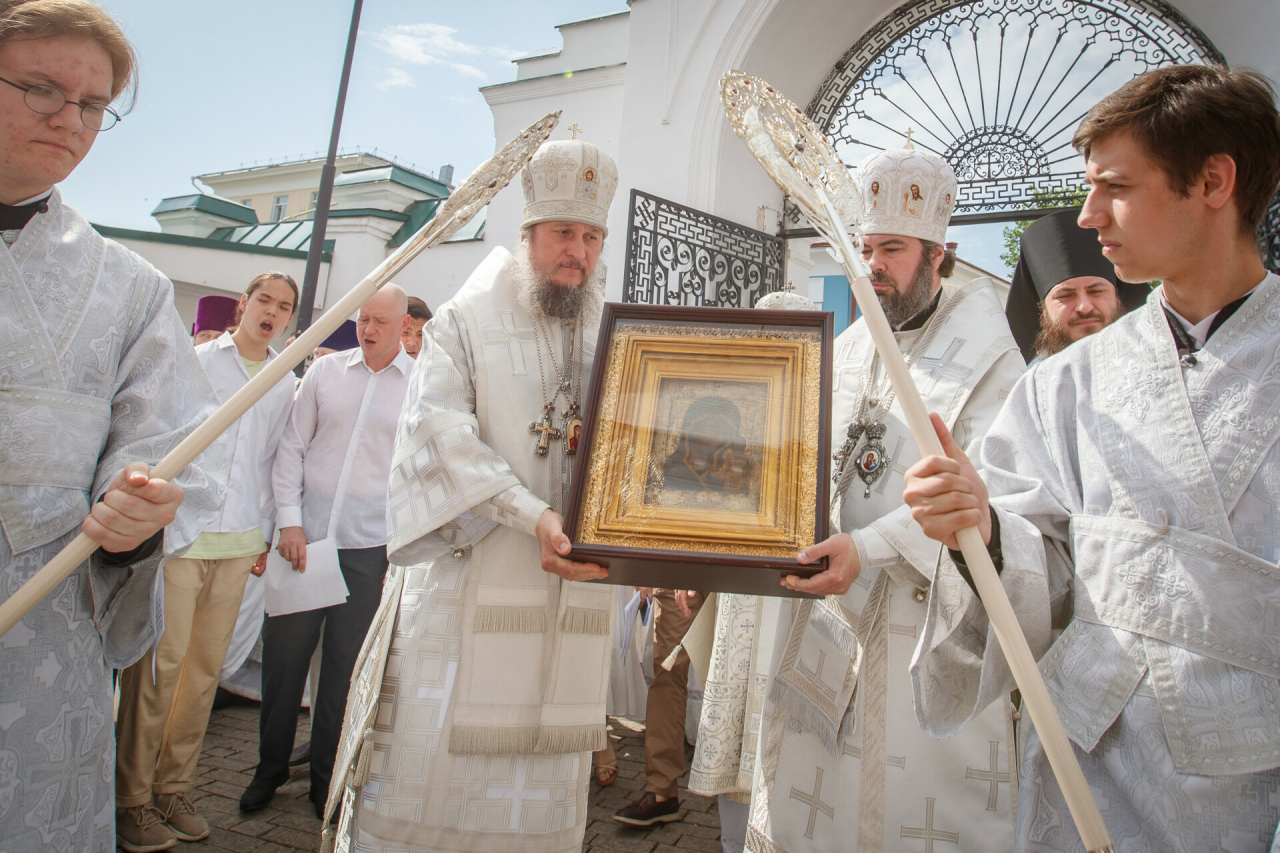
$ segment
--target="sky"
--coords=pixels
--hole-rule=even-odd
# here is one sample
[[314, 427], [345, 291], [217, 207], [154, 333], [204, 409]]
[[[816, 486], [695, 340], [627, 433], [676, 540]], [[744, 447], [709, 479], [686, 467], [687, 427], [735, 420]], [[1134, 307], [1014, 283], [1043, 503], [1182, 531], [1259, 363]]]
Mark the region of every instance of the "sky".
[[[115, 128], [99, 137], [90, 156], [62, 186], [63, 195], [93, 223], [157, 231], [151, 211], [162, 198], [197, 192], [192, 175], [305, 156], [323, 156], [327, 148], [351, 11], [351, 0], [223, 0], [217, 4], [148, 0], [100, 0], [121, 23], [141, 57], [140, 89], [133, 109]], [[625, 0], [487, 0], [461, 3], [432, 0], [369, 0], [364, 5], [339, 144], [390, 154], [431, 174], [449, 162], [461, 178], [490, 156], [495, 148], [492, 115], [478, 87], [515, 80], [514, 57], [561, 44], [555, 25], [624, 9]], [[961, 243], [960, 256], [1001, 274], [999, 225], [952, 229]]]
[[[190, 176], [305, 155], [323, 156], [327, 148], [352, 6], [351, 0], [221, 0], [217, 4], [168, 0], [100, 0], [122, 24], [141, 58], [141, 84], [136, 105], [118, 126], [100, 136], [87, 160], [63, 185], [64, 195], [93, 222], [154, 231], [158, 226], [149, 213], [162, 198], [195, 192]], [[493, 117], [478, 87], [516, 79], [512, 58], [561, 43], [554, 25], [625, 8], [624, 0], [488, 0], [462, 3], [415, 0], [368, 0], [364, 5], [339, 144], [387, 152], [432, 174], [449, 162], [462, 177], [494, 153]]]

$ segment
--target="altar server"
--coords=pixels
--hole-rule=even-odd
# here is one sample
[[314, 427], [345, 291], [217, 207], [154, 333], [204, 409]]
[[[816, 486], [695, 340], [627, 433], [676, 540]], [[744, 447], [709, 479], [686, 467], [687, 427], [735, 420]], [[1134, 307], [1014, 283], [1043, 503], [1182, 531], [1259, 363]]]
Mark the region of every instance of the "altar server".
[[[216, 443], [171, 483], [148, 477], [151, 467], [212, 412], [218, 403], [173, 303], [171, 282], [135, 254], [98, 234], [85, 219], [64, 203], [57, 188], [87, 154], [99, 134], [113, 127], [134, 83], [135, 54], [116, 23], [99, 6], [78, 0], [11, 2], [0, 3], [0, 522], [0, 597], [8, 598], [82, 530], [102, 547], [0, 639], [0, 846], [7, 850], [104, 851], [116, 846], [112, 669], [128, 667], [146, 653], [163, 631], [161, 566], [187, 549], [220, 507], [226, 484], [226, 448]], [[159, 826], [164, 816], [148, 805], [127, 817], [139, 830]]]
[[[908, 475], [907, 500], [928, 534], [954, 547], [954, 531], [977, 524], [1001, 577], [1117, 851], [1267, 851], [1280, 817], [1280, 528], [1276, 523], [1280, 483], [1280, 278], [1264, 269], [1253, 235], [1280, 183], [1280, 122], [1271, 85], [1258, 74], [1217, 67], [1179, 66], [1147, 72], [1103, 100], [1083, 119], [1074, 136], [1091, 186], [1079, 223], [1094, 230], [1121, 280], [1162, 280], [1143, 307], [1030, 370], [1018, 384], [982, 446], [982, 477], [938, 423], [947, 456], [923, 459]], [[964, 732], [1014, 685], [982, 605], [949, 554], [939, 571], [913, 673], [920, 719], [936, 736]], [[1016, 848], [1029, 851], [1078, 851], [1082, 841], [1028, 716], [1023, 720]]]

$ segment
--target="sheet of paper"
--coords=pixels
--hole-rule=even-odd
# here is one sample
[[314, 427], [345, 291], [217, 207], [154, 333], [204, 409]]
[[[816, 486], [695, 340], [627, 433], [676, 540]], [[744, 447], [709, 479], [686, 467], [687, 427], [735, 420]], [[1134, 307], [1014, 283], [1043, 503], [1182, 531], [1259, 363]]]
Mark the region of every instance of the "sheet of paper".
[[275, 616], [318, 609], [344, 603], [349, 594], [339, 566], [337, 546], [333, 538], [307, 544], [306, 572], [298, 572], [293, 569], [291, 562], [280, 555], [275, 547], [269, 552], [265, 574], [265, 602], [267, 616]]
[[633, 596], [624, 607], [623, 620], [622, 655], [625, 660], [636, 629], [637, 617], [642, 599], [641, 593], [637, 590]]

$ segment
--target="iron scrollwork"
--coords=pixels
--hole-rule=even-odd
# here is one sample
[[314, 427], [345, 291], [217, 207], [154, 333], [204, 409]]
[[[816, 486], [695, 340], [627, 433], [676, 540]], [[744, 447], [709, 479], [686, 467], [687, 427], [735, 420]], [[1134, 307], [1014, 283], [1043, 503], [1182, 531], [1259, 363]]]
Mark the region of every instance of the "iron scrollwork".
[[1260, 225], [1258, 231], [1259, 246], [1266, 268], [1272, 272], [1280, 274], [1280, 192], [1273, 197]]
[[1156, 67], [1182, 63], [1223, 64], [1225, 59], [1201, 31], [1162, 0], [909, 0], [871, 29], [839, 60], [809, 104], [806, 113], [829, 135], [845, 162], [855, 165], [875, 150], [903, 144], [908, 127], [914, 128], [912, 143], [946, 158], [961, 181], [955, 214], [960, 216], [1050, 206], [1043, 203], [1084, 184], [1080, 158], [1069, 143], [1075, 128], [1090, 106], [1131, 78]]
[[777, 237], [635, 189], [631, 190], [624, 301], [630, 303], [724, 307], [753, 307], [763, 295], [780, 289], [783, 281], [784, 242]]

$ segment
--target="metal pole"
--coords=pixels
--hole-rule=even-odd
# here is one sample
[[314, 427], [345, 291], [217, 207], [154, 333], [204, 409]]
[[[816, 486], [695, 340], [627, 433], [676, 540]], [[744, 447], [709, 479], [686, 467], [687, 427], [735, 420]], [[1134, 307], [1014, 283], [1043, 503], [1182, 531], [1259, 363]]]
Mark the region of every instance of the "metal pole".
[[297, 334], [305, 331], [311, 324], [318, 284], [320, 266], [336, 168], [336, 159], [348, 85], [354, 54], [363, 0], [354, 0], [354, 4], [326, 162], [322, 168], [321, 180], [314, 212], [313, 226], [297, 315]]

